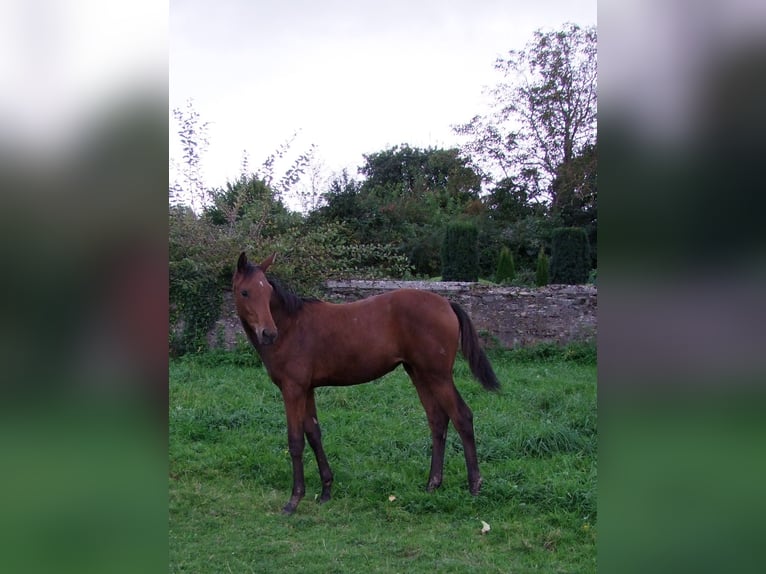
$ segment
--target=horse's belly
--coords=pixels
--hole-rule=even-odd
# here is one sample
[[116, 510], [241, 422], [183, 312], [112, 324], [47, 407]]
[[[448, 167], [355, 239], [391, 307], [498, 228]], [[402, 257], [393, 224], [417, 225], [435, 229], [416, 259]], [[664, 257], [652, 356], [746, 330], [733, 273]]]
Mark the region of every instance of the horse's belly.
[[390, 353], [383, 356], [376, 356], [369, 353], [361, 352], [357, 353], [344, 353], [332, 358], [332, 367], [315, 369], [315, 386], [343, 386], [359, 384], [369, 382], [381, 377], [395, 369], [403, 361], [396, 353]]

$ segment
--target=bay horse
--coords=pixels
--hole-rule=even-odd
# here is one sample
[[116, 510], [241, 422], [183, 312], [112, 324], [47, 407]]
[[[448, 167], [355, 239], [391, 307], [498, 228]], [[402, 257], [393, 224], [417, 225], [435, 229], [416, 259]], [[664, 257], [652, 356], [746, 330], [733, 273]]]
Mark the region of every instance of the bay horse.
[[429, 493], [441, 485], [448, 422], [452, 422], [462, 441], [470, 493], [477, 496], [482, 482], [478, 467], [472, 413], [456, 389], [451, 372], [459, 345], [475, 378], [488, 390], [498, 390], [500, 385], [469, 317], [461, 307], [432, 292], [410, 289], [399, 289], [350, 303], [336, 304], [299, 297], [265, 274], [276, 258], [274, 253], [256, 265], [247, 260], [243, 251], [238, 259], [232, 285], [236, 309], [247, 337], [258, 353], [270, 377], [282, 393], [287, 419], [288, 447], [292, 463], [293, 485], [291, 497], [283, 509], [283, 514], [293, 514], [305, 493], [303, 454], [306, 437], [315, 455], [322, 483], [321, 504], [330, 499], [333, 476], [323, 449], [314, 396], [315, 387], [355, 385], [372, 381], [402, 365], [413, 382], [426, 413], [432, 436], [431, 466], [427, 487]]

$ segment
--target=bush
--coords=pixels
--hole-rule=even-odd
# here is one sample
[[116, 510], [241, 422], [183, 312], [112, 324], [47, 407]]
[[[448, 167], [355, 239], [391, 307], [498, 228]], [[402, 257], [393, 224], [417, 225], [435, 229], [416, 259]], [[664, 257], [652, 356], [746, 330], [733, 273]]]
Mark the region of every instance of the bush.
[[505, 246], [501, 249], [498, 261], [497, 268], [495, 275], [495, 282], [500, 284], [512, 282], [516, 274], [516, 271], [513, 256], [508, 247]]
[[524, 287], [535, 287], [535, 272], [530, 269], [519, 269], [515, 274], [513, 279], [510, 283], [511, 286]]
[[170, 307], [169, 344], [171, 352], [177, 355], [204, 350], [207, 346], [207, 334], [219, 317], [222, 298], [223, 276], [229, 281], [233, 258], [232, 247], [225, 241], [214, 240], [214, 227], [186, 208], [171, 208], [169, 220], [169, 299]]
[[185, 207], [171, 207], [169, 215], [169, 289], [170, 309], [169, 346], [173, 355], [203, 352], [208, 348], [207, 336], [220, 315], [223, 292], [230, 287], [232, 274], [238, 254], [244, 249], [255, 261], [273, 252], [279, 253], [273, 273], [302, 295], [321, 295], [321, 286], [326, 279], [351, 277], [372, 278], [407, 276], [410, 272], [406, 257], [396, 253], [394, 246], [375, 244], [359, 244], [349, 238], [347, 230], [342, 224], [332, 223], [309, 226], [291, 215], [276, 222], [264, 206], [246, 205], [241, 210], [242, 216], [231, 223], [221, 224], [206, 210], [200, 217]]
[[550, 282], [556, 284], [582, 284], [587, 282], [590, 265], [590, 256], [587, 236], [583, 228], [568, 227], [555, 229], [552, 236], [552, 252], [550, 266]]
[[478, 240], [478, 230], [475, 224], [462, 222], [449, 224], [446, 229], [442, 246], [442, 281], [465, 281], [474, 282], [478, 281], [479, 273]]
[[538, 287], [546, 286], [549, 282], [549, 260], [542, 246], [539, 251], [537, 261], [535, 282]]

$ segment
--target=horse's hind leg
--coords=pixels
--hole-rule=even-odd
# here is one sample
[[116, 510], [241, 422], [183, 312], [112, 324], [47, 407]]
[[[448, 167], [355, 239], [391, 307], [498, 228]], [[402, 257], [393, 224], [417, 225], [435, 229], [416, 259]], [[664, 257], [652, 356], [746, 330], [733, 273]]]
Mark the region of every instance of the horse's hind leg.
[[322, 484], [322, 492], [319, 502], [322, 503], [327, 502], [331, 497], [331, 489], [333, 481], [333, 476], [322, 445], [321, 436], [321, 430], [318, 422], [313, 389], [311, 390], [307, 400], [306, 415], [304, 422], [304, 431], [310, 445], [315, 454], [316, 459]]
[[447, 383], [443, 382], [435, 391], [437, 399], [450, 418], [462, 441], [467, 469], [469, 489], [472, 495], [478, 495], [482, 481], [479, 471], [473, 423], [473, 414], [458, 392], [451, 377]]
[[442, 484], [445, 447], [449, 418], [437, 399], [425, 378], [419, 377], [409, 366], [404, 367], [412, 379], [417, 391], [418, 395], [426, 413], [432, 436], [432, 442], [431, 465], [427, 487], [427, 491], [432, 492]]

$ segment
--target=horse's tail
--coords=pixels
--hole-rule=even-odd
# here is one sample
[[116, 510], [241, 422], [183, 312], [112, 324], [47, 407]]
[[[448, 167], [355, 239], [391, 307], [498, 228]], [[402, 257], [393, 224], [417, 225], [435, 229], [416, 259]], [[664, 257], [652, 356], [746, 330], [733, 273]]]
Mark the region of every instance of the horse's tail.
[[500, 389], [500, 385], [492, 367], [484, 351], [481, 346], [477, 333], [469, 316], [458, 304], [451, 302], [450, 305], [457, 316], [459, 321], [461, 350], [469, 365], [471, 371], [474, 376], [482, 385], [486, 390], [496, 391]]

